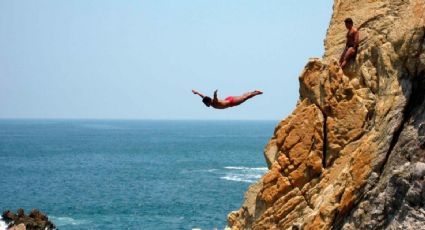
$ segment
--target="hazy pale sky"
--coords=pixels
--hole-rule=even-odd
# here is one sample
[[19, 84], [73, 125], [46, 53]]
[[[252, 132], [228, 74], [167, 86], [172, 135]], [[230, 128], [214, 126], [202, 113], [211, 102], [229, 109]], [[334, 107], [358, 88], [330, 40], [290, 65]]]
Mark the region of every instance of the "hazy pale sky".
[[[332, 1], [290, 0], [251, 1], [247, 0], [156, 0], [144, 1], [70, 0], [66, 1], [48, 0], [0, 0], [0, 118], [85, 118], [120, 119], [282, 119], [292, 112], [297, 101], [299, 88], [298, 77], [309, 57], [321, 57], [323, 53], [323, 42], [332, 11]], [[219, 97], [238, 95], [250, 90], [261, 89], [265, 93], [239, 106], [225, 110], [214, 110], [203, 105], [200, 98], [191, 93], [192, 87], [208, 95], [218, 88]]]

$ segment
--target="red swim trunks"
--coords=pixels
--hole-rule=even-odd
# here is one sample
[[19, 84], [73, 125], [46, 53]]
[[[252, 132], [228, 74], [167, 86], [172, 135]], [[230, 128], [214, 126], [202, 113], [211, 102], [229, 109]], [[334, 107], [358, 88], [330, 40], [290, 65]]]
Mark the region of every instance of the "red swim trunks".
[[225, 100], [232, 104], [236, 103], [235, 102], [235, 98], [232, 96], [228, 96], [230, 97], [226, 97]]

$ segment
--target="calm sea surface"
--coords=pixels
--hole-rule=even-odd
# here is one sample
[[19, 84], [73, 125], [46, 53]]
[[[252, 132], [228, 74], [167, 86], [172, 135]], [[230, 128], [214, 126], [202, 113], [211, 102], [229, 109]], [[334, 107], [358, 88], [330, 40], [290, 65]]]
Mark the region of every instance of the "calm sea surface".
[[249, 185], [266, 172], [266, 164], [262, 152], [265, 145], [272, 134], [277, 121], [118, 121], [96, 120], [0, 120], [0, 211], [22, 207], [27, 211], [35, 207], [46, 213], [60, 229], [190, 229], [194, 228], [211, 229], [215, 228], [223, 229], [226, 224], [226, 215], [231, 211], [239, 208], [243, 200], [243, 196]]

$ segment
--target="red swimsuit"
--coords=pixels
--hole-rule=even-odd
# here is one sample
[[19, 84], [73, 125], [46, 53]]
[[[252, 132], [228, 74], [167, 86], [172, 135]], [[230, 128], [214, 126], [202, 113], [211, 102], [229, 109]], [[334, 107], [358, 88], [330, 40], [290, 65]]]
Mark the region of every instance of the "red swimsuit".
[[226, 97], [225, 100], [229, 102], [230, 104], [234, 104], [235, 102], [235, 98], [232, 96], [228, 96], [230, 97]]

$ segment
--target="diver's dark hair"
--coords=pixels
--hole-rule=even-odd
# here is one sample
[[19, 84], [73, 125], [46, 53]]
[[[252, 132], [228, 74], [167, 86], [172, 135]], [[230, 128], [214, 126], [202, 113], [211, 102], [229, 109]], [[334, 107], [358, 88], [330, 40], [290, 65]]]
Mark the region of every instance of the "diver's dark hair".
[[204, 97], [203, 97], [202, 101], [208, 108], [211, 104], [212, 100], [210, 97], [206, 96]]
[[353, 20], [351, 18], [347, 18], [343, 21], [347, 24], [353, 24]]

